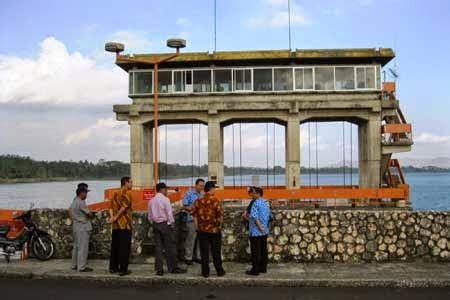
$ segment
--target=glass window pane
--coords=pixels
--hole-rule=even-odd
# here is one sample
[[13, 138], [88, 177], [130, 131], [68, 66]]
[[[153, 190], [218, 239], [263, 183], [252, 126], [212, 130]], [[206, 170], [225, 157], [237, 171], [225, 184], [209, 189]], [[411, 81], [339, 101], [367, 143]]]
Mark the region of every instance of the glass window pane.
[[153, 80], [152, 73], [150, 72], [135, 72], [134, 78], [135, 80], [135, 94], [148, 94], [152, 93], [152, 84]]
[[381, 90], [381, 66], [377, 66], [377, 89]]
[[172, 91], [172, 72], [170, 71], [158, 71], [158, 92], [161, 93], [171, 93]]
[[304, 69], [295, 69], [295, 89], [304, 89], [303, 81], [304, 75]]
[[313, 88], [313, 72], [312, 68], [303, 68], [299, 69], [295, 69], [295, 85], [296, 85], [295, 89], [300, 90], [304, 89], [307, 90], [312, 90]]
[[213, 70], [214, 84], [214, 91], [219, 92], [231, 92], [231, 82], [232, 84], [231, 75], [231, 70]]
[[334, 90], [334, 80], [333, 67], [316, 67], [315, 70], [315, 89], [318, 90]]
[[234, 90], [237, 91], [250, 91], [251, 89], [251, 70], [249, 69], [236, 69], [238, 70], [234, 70]]
[[366, 88], [365, 72], [365, 68], [363, 67], [358, 67], [357, 70], [357, 87], [358, 89], [362, 89]]
[[275, 68], [274, 71], [274, 90], [280, 91], [287, 90], [292, 90], [293, 88], [292, 69], [290, 68]]
[[185, 90], [185, 76], [186, 72], [184, 71], [174, 71], [174, 86], [175, 92], [184, 92]]
[[346, 90], [353, 89], [355, 88], [354, 83], [355, 83], [354, 76], [354, 68], [352, 67], [336, 67], [335, 69], [336, 83], [336, 90]]
[[209, 70], [203, 70], [195, 71], [194, 69], [193, 74], [193, 86], [194, 84], [193, 91], [196, 92], [211, 92], [211, 71]]
[[367, 67], [366, 70], [366, 88], [373, 89], [375, 88], [375, 68], [373, 67]]
[[253, 74], [254, 72], [254, 91], [272, 91], [272, 69], [254, 69]]
[[185, 71], [185, 76], [187, 86], [188, 85], [192, 85], [192, 71]]
[[133, 76], [134, 72], [129, 72], [129, 93], [130, 95], [134, 93], [133, 88], [134, 81]]
[[250, 69], [246, 69], [245, 71], [244, 69], [244, 89], [249, 91], [252, 90], [252, 74]]
[[304, 89], [310, 90], [314, 89], [313, 84], [313, 69], [311, 68], [305, 68], [304, 71]]
[[377, 87], [376, 87], [377, 89], [381, 89], [381, 67], [379, 66], [376, 67], [377, 71]]

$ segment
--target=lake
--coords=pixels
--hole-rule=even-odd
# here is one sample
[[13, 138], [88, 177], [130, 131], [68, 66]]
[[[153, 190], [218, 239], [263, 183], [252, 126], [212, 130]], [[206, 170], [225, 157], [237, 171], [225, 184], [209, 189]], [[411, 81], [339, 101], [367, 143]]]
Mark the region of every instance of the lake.
[[[0, 184], [0, 208], [27, 209], [32, 202], [36, 208], [67, 208], [70, 204], [74, 196], [75, 188], [78, 182], [72, 181], [67, 182], [54, 182], [7, 184]], [[405, 175], [411, 187], [411, 200], [414, 209], [421, 210], [450, 210], [450, 173], [407, 173]], [[89, 185], [91, 192], [88, 197], [88, 203], [93, 203], [103, 200], [103, 191], [107, 188], [118, 187], [119, 181], [107, 181], [95, 180], [93, 181], [86, 181]], [[343, 178], [341, 174], [319, 174], [319, 184], [343, 184]], [[187, 185], [196, 179], [188, 178], [182, 179], [168, 179], [167, 183], [174, 186], [179, 185]], [[284, 184], [284, 175], [269, 175], [269, 185], [279, 185]], [[226, 176], [225, 181], [226, 185], [241, 186], [241, 178], [237, 175], [233, 181], [233, 176]], [[246, 175], [242, 177], [242, 185], [245, 186], [252, 184], [252, 175]], [[307, 185], [310, 183], [310, 178], [308, 174], [301, 175], [302, 184]], [[259, 175], [261, 186], [266, 185], [267, 179], [266, 175]], [[352, 182], [354, 184], [358, 182], [357, 174], [353, 174]], [[311, 180], [312, 185], [316, 185], [316, 178], [313, 173]], [[346, 184], [350, 184], [350, 178], [347, 173]]]

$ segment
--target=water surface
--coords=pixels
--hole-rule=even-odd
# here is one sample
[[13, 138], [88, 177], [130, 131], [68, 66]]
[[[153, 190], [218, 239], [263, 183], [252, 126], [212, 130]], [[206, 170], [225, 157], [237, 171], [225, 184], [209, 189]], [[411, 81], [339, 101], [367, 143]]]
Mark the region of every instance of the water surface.
[[[76, 186], [79, 182], [71, 181], [66, 182], [53, 182], [10, 184], [0, 184], [0, 208], [28, 208], [30, 203], [34, 203], [35, 207], [42, 208], [67, 208], [70, 204], [74, 196]], [[405, 175], [411, 187], [411, 200], [414, 209], [423, 210], [450, 210], [450, 173], [407, 173]], [[119, 186], [119, 182], [110, 180], [106, 181], [95, 180], [97, 181], [87, 181], [91, 190], [88, 199], [88, 203], [93, 203], [103, 200], [104, 196], [104, 189]], [[342, 185], [344, 182], [342, 174], [320, 174], [318, 178], [318, 184], [323, 185], [337, 184]], [[245, 175], [241, 177], [237, 176], [225, 176], [225, 185], [247, 186], [252, 184], [252, 175]], [[263, 186], [268, 185], [284, 185], [285, 175], [274, 175], [259, 175], [259, 183]], [[303, 185], [317, 185], [317, 179], [315, 174], [302, 174], [301, 181]], [[193, 182], [194, 178], [183, 178], [181, 179], [170, 179], [166, 181], [170, 185], [187, 185]], [[349, 185], [350, 183], [357, 184], [358, 180], [358, 175], [353, 173], [352, 180], [347, 173], [345, 184]]]

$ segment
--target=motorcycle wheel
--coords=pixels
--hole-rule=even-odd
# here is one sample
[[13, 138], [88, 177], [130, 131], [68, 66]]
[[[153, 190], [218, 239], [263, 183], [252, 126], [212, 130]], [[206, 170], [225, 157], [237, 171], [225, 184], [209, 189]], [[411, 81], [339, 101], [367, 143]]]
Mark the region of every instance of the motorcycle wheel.
[[[46, 236], [41, 236], [35, 238], [32, 243], [31, 248], [34, 256], [39, 259], [39, 260], [44, 261], [51, 259], [53, 257], [55, 248], [54, 244], [50, 237]], [[39, 240], [39, 239], [43, 242], [41, 243], [45, 246], [45, 250], [44, 248]]]

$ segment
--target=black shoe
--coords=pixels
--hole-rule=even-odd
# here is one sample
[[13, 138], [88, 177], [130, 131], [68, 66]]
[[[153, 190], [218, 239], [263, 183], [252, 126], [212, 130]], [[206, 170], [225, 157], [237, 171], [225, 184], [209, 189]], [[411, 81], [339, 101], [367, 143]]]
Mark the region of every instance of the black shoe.
[[124, 276], [128, 275], [132, 273], [130, 270], [126, 270], [128, 271], [120, 272], [119, 271], [119, 276]]
[[112, 274], [114, 274], [118, 272], [117, 270], [111, 269], [108, 271]]
[[156, 274], [158, 276], [163, 276], [164, 272], [163, 274], [163, 271], [157, 271]]
[[260, 270], [259, 273], [263, 273], [263, 274], [267, 273], [267, 272], [266, 268], [265, 270]]
[[201, 260], [197, 258], [193, 258], [192, 261], [193, 262], [200, 264], [201, 264]]
[[193, 261], [191, 260], [185, 260], [185, 264], [189, 266], [192, 265], [193, 265]]
[[187, 270], [179, 268], [176, 268], [170, 273], [175, 274], [183, 274], [187, 272]]
[[257, 276], [260, 274], [252, 271], [246, 271], [245, 274], [253, 276]]
[[94, 270], [92, 268], [88, 267], [85, 268], [79, 271], [80, 272], [91, 272]]
[[217, 271], [217, 275], [218, 277], [222, 277], [226, 274], [225, 270], [219, 270], [221, 271]]
[[203, 274], [201, 275], [205, 278], [208, 278], [209, 276], [209, 274]]

